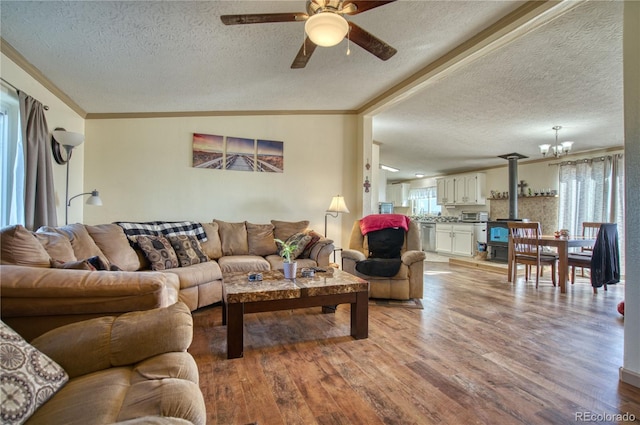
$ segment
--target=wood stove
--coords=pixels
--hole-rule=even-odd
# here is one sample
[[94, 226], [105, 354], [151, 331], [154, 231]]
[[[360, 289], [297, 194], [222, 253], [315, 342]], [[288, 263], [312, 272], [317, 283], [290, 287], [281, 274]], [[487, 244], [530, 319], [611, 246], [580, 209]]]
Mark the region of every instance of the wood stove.
[[488, 257], [490, 261], [504, 263], [508, 262], [508, 220], [499, 220], [497, 221], [491, 221], [487, 222], [487, 243]]
[[509, 182], [509, 219], [497, 219], [497, 221], [489, 221], [487, 224], [487, 244], [488, 256], [491, 261], [504, 263], [508, 263], [508, 244], [509, 236], [508, 221], [524, 221], [518, 218], [518, 210], [517, 203], [518, 195], [517, 191], [518, 183], [518, 167], [517, 160], [527, 158], [527, 157], [518, 153], [512, 153], [498, 156], [509, 161]]

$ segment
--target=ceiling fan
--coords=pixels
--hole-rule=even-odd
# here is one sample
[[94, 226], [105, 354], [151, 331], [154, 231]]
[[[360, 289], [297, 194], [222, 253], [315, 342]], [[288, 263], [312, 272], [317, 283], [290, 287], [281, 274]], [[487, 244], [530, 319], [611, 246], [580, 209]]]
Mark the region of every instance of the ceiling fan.
[[300, 22], [305, 21], [305, 31], [307, 35], [303, 44], [290, 67], [294, 69], [304, 68], [309, 60], [317, 45], [324, 46], [332, 46], [338, 44], [346, 35], [353, 42], [385, 62], [395, 54], [397, 50], [352, 22], [345, 19], [344, 15], [355, 15], [380, 6], [396, 1], [397, 0], [375, 1], [351, 0], [307, 0], [307, 13], [278, 13], [227, 15], [222, 15], [221, 20], [226, 25], [233, 25], [286, 22]]

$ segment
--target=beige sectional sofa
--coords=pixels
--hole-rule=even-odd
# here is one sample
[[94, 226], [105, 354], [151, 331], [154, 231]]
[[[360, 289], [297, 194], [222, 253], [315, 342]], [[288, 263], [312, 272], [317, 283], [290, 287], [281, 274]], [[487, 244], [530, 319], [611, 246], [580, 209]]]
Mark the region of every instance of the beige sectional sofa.
[[[275, 238], [286, 240], [295, 235], [303, 234], [307, 249], [296, 259], [300, 267], [328, 266], [330, 254], [334, 251], [333, 242], [308, 229], [308, 221], [290, 222], [272, 220], [270, 224], [236, 223], [214, 220], [209, 223], [200, 223], [206, 234], [206, 240], [196, 244], [207, 258], [198, 260], [180, 258], [181, 266], [152, 271], [146, 254], [134, 243], [135, 237], [128, 237], [120, 224], [89, 225], [75, 224], [53, 228], [48, 227], [32, 232], [21, 226], [12, 226], [0, 230], [0, 281], [2, 309], [2, 320], [28, 340], [58, 326], [91, 318], [159, 307], [165, 307], [182, 300], [191, 311], [220, 302], [222, 298], [222, 281], [225, 273], [240, 271], [261, 271], [282, 268], [282, 259], [277, 253]], [[108, 270], [88, 270], [87, 260], [97, 257]]]

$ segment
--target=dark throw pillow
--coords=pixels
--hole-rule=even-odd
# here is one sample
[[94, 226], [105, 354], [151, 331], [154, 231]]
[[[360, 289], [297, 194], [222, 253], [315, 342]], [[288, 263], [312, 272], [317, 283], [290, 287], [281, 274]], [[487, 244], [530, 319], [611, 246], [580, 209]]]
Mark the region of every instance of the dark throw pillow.
[[169, 236], [168, 239], [175, 252], [181, 267], [186, 267], [192, 265], [206, 262], [209, 260], [202, 248], [196, 236], [186, 235]]
[[163, 236], [139, 235], [136, 239], [139, 246], [141, 248], [151, 265], [151, 269], [155, 271], [170, 269], [179, 267], [179, 262], [175, 252], [168, 240]]

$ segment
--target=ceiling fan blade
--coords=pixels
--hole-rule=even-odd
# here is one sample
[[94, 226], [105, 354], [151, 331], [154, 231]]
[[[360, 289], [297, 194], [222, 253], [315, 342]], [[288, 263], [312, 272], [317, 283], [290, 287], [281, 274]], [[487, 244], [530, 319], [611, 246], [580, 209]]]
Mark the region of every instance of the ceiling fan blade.
[[253, 24], [260, 23], [294, 22], [303, 21], [308, 20], [308, 15], [304, 13], [273, 13], [269, 14], [255, 14], [233, 15], [223, 15], [220, 17], [223, 24], [228, 25]]
[[300, 49], [291, 66], [292, 69], [300, 69], [305, 67], [311, 56], [315, 50], [317, 46], [307, 37], [306, 37], [303, 45]]
[[363, 0], [353, 0], [346, 2], [343, 6], [343, 13], [350, 15], [355, 15], [377, 7], [378, 7], [397, 1], [395, 0], [369, 1]]
[[352, 22], [348, 22], [350, 29], [349, 36], [350, 40], [379, 58], [384, 61], [385, 61], [392, 57], [397, 51], [397, 50]]

